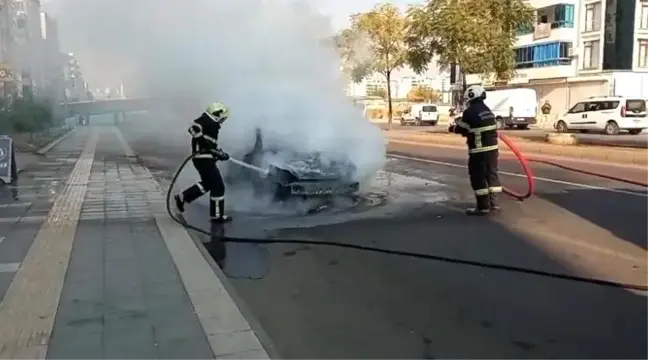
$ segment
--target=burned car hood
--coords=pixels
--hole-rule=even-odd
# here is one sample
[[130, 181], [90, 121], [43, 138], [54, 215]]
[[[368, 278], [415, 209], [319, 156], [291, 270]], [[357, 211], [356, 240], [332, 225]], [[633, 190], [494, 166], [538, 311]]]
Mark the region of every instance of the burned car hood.
[[289, 172], [297, 178], [304, 180], [332, 180], [349, 179], [353, 174], [356, 168], [345, 157], [334, 157], [340, 160], [331, 161], [327, 159], [323, 160], [322, 156], [318, 154], [298, 154], [294, 153], [286, 154], [285, 152], [280, 154], [272, 152], [273, 153], [266, 153], [265, 157], [268, 164], [278, 169], [284, 170]]

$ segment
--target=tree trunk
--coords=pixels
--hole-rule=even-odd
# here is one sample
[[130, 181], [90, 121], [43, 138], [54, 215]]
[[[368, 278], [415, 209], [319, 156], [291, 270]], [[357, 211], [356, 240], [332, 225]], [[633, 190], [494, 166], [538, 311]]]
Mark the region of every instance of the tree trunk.
[[392, 109], [393, 111], [392, 106], [391, 85], [390, 81], [391, 77], [391, 70], [387, 70], [385, 75], [386, 75], [387, 85], [387, 89], [388, 111], [388, 125], [387, 130], [391, 130], [392, 124], [392, 114], [393, 116]]

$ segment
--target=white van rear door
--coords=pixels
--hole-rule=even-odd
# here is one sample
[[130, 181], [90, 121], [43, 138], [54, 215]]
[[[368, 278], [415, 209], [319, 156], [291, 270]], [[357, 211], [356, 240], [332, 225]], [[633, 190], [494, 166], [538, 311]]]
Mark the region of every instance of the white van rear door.
[[421, 109], [421, 119], [427, 121], [432, 121], [437, 120], [438, 116], [437, 107], [433, 105], [423, 105]]

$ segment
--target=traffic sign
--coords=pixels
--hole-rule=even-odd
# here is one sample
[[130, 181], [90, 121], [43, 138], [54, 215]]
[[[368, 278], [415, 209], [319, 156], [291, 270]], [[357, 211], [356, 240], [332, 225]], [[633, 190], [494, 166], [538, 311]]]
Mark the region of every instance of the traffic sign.
[[16, 179], [17, 175], [15, 160], [15, 151], [13, 141], [10, 137], [6, 136], [0, 136], [0, 180], [6, 184], [10, 184]]

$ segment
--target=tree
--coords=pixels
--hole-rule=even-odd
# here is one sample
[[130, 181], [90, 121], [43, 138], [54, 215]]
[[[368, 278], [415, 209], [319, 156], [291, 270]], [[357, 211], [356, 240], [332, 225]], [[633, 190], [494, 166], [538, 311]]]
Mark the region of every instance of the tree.
[[485, 76], [495, 75], [498, 79], [507, 80], [514, 74], [515, 62], [514, 46], [516, 38], [516, 29], [531, 24], [534, 20], [534, 10], [521, 0], [427, 0], [425, 5], [410, 7], [407, 14], [408, 24], [406, 41], [409, 49], [406, 62], [418, 73], [425, 71], [432, 58], [436, 57], [438, 64], [443, 67], [458, 65], [463, 73], [481, 74]]
[[418, 86], [413, 88], [408, 92], [407, 97], [409, 101], [414, 102], [425, 102], [423, 101], [435, 102], [439, 101], [441, 97], [439, 92], [437, 92], [430, 88], [425, 86]]
[[[342, 42], [345, 48], [342, 52], [343, 56], [347, 56], [348, 65], [352, 68], [350, 72], [353, 80], [358, 82], [371, 73], [378, 72], [385, 76], [387, 81], [388, 121], [388, 128], [391, 129], [393, 111], [391, 89], [391, 73], [405, 64], [407, 52], [405, 41], [406, 27], [406, 19], [395, 5], [389, 3], [377, 4], [370, 12], [351, 15], [351, 27], [341, 34], [344, 39]], [[367, 47], [367, 55], [357, 48], [349, 48], [350, 44], [355, 44], [360, 38]]]

